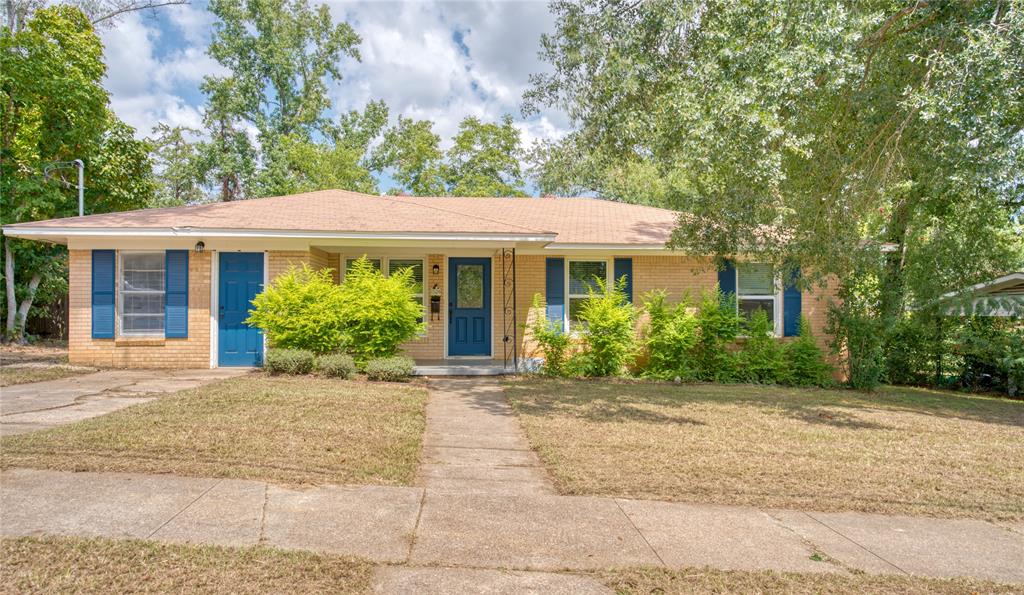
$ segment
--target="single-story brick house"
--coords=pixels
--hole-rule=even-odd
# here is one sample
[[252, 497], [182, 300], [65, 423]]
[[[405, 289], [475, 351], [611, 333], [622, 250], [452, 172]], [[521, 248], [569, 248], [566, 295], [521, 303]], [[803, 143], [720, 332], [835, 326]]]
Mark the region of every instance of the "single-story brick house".
[[70, 261], [69, 359], [72, 363], [116, 367], [204, 367], [261, 365], [265, 346], [260, 331], [244, 325], [250, 300], [278, 274], [299, 263], [330, 269], [340, 283], [350, 262], [364, 254], [385, 272], [412, 266], [420, 287], [428, 331], [404, 347], [418, 361], [473, 357], [512, 362], [530, 354], [525, 328], [534, 294], [545, 296], [548, 317], [571, 329], [576, 310], [595, 274], [610, 281], [626, 276], [631, 299], [657, 287], [668, 291], [673, 300], [716, 287], [737, 292], [739, 309], [767, 308], [780, 336], [795, 335], [800, 315], [806, 316], [821, 340], [831, 288], [813, 292], [783, 286], [769, 265], [743, 262], [719, 272], [706, 260], [670, 251], [665, 246], [678, 214], [668, 210], [588, 198], [475, 198], [378, 196], [335, 190], [243, 201], [92, 215], [9, 225], [3, 231], [10, 236], [68, 245]]

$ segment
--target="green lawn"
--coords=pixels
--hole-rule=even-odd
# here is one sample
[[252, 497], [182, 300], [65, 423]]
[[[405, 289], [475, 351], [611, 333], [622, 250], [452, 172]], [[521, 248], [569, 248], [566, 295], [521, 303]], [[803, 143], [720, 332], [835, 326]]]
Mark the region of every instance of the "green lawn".
[[643, 383], [526, 379], [508, 382], [507, 391], [529, 439], [563, 493], [831, 511], [844, 510], [1000, 519], [1024, 519], [1024, 402], [905, 388], [886, 388], [873, 394], [848, 391], [733, 385]]
[[0, 467], [24, 467], [82, 471], [113, 471], [254, 479], [292, 483], [375, 484], [404, 485], [412, 482], [417, 467], [425, 421], [426, 390], [422, 386], [302, 377], [272, 377], [254, 374], [213, 383], [199, 388], [168, 395], [106, 415], [45, 431], [6, 437], [0, 440]]
[[240, 548], [164, 544], [144, 541], [49, 537], [5, 539], [0, 543], [0, 591], [15, 593], [196, 593], [369, 593], [373, 567], [369, 563], [349, 557], [280, 550], [262, 547]]

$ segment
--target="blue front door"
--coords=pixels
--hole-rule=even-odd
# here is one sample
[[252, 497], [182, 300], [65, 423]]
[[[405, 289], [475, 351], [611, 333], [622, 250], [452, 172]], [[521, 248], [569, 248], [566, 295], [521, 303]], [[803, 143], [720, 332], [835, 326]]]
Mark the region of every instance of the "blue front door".
[[449, 320], [448, 349], [449, 355], [472, 356], [489, 356], [491, 352], [491, 258], [450, 258], [449, 263]]
[[219, 314], [218, 318], [219, 350], [219, 366], [261, 366], [263, 357], [263, 338], [261, 330], [245, 324], [251, 302], [263, 287], [263, 263], [264, 257], [262, 253], [221, 253], [219, 271]]

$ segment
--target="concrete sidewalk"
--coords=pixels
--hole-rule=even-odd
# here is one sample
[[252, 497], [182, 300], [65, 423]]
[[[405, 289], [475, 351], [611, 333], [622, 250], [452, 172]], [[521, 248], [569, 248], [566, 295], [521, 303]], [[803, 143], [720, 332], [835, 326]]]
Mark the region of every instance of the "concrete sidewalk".
[[[976, 520], [954, 520], [847, 513], [820, 513], [540, 494], [504, 494], [412, 487], [325, 487], [294, 489], [252, 481], [119, 474], [73, 473], [16, 469], [0, 473], [0, 535], [9, 536], [53, 534], [137, 538], [240, 546], [263, 545], [346, 554], [403, 567], [379, 575], [383, 585], [417, 585], [438, 577], [422, 567], [558, 572], [637, 566], [709, 566], [725, 569], [767, 569], [812, 572], [847, 572], [854, 568], [873, 573], [903, 573], [939, 577], [966, 576], [1024, 584], [1024, 535], [1019, 524], [1003, 526]], [[573, 590], [577, 578], [552, 575], [554, 582], [569, 580], [566, 590]], [[500, 582], [515, 579], [515, 573], [485, 576]], [[517, 580], [540, 581], [543, 576], [523, 575]], [[475, 580], [473, 573], [454, 573], [464, 580]]]
[[109, 413], [128, 406], [148, 401], [161, 394], [193, 388], [212, 381], [244, 374], [249, 370], [236, 368], [176, 370], [105, 370], [90, 374], [48, 381], [8, 386], [0, 390], [0, 436], [18, 434], [57, 426]]
[[554, 488], [536, 455], [532, 450], [498, 382], [489, 378], [476, 379], [432, 379], [427, 407], [422, 459], [416, 483], [436, 492], [533, 495], [554, 494]]

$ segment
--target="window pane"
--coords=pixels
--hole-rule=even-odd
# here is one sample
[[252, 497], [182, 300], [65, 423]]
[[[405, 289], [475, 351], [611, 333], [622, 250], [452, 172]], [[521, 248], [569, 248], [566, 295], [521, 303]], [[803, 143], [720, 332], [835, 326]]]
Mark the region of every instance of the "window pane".
[[741, 295], [772, 295], [775, 293], [774, 282], [774, 274], [772, 265], [768, 264], [760, 264], [748, 263], [738, 265], [738, 293]]
[[569, 298], [569, 317], [571, 325], [575, 324], [579, 325], [579, 316], [583, 304], [589, 298]]
[[[380, 271], [381, 269], [381, 259], [377, 258], [368, 258], [370, 263], [375, 270]], [[346, 266], [345, 268], [346, 272], [351, 269], [353, 263], [359, 259], [357, 258], [346, 259]]]
[[749, 320], [757, 310], [764, 310], [770, 320], [774, 320], [774, 299], [739, 299], [739, 306], [740, 314]]
[[569, 284], [569, 291], [570, 295], [588, 295], [588, 288], [592, 288], [596, 291], [598, 290], [597, 277], [603, 281], [607, 280], [607, 263], [604, 261], [570, 261], [569, 266], [570, 279]]
[[388, 274], [390, 275], [402, 269], [412, 268], [413, 272], [414, 288], [415, 293], [419, 294], [423, 294], [423, 264], [422, 260], [416, 259], [390, 259], [388, 267]]
[[456, 273], [457, 297], [457, 308], [482, 308], [484, 299], [483, 274], [483, 265], [457, 265]]
[[125, 334], [161, 334], [164, 328], [165, 274], [165, 253], [121, 253], [119, 309], [121, 315], [120, 322], [120, 333]]

